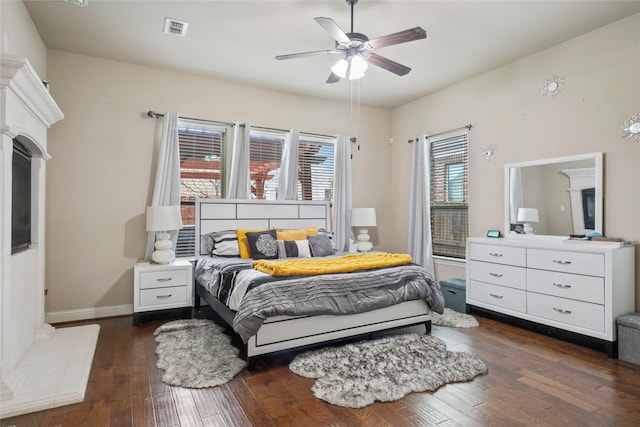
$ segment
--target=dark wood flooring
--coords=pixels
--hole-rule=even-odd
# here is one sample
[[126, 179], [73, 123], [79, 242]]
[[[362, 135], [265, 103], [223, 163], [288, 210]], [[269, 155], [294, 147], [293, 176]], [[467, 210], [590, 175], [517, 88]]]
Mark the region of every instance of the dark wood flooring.
[[[57, 426], [113, 426], [413, 426], [640, 426], [640, 366], [609, 358], [603, 353], [481, 317], [479, 328], [457, 329], [434, 326], [431, 334], [444, 340], [450, 350], [471, 352], [482, 358], [489, 368], [488, 374], [467, 383], [449, 384], [432, 393], [413, 393], [396, 402], [375, 404], [362, 409], [349, 409], [331, 405], [314, 398], [310, 390], [314, 380], [299, 377], [288, 370], [287, 363], [293, 355], [287, 354], [259, 361], [255, 370], [243, 372], [224, 386], [206, 389], [187, 389], [167, 386], [160, 381], [161, 372], [156, 366], [154, 331], [164, 321], [153, 321], [134, 326], [132, 316], [71, 324], [98, 323], [101, 329], [84, 402], [2, 420], [2, 427]], [[204, 308], [198, 317], [210, 317]]]

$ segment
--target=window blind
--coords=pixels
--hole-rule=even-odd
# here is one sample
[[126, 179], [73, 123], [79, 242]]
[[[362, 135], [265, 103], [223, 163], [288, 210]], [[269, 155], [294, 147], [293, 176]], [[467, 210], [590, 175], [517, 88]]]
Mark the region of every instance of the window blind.
[[468, 236], [468, 155], [467, 132], [453, 136], [438, 139], [431, 142], [431, 218], [433, 251], [434, 255], [439, 255], [460, 258], [465, 258], [465, 243]]
[[259, 199], [276, 200], [279, 183], [279, 173], [285, 137], [285, 132], [270, 131], [270, 132], [252, 130], [250, 136], [250, 170], [251, 192], [253, 198]]
[[333, 201], [334, 164], [334, 143], [333, 139], [325, 138], [311, 138], [300, 135], [298, 195], [298, 200], [314, 200]]

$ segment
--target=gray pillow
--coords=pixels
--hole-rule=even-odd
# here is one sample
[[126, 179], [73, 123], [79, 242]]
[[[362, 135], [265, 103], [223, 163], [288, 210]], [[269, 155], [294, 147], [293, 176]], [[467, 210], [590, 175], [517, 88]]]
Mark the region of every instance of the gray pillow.
[[276, 241], [276, 230], [272, 229], [259, 232], [247, 232], [246, 235], [248, 240], [251, 256], [254, 260], [265, 259], [278, 259], [278, 247]]
[[310, 235], [306, 237], [309, 242], [311, 247], [311, 251], [314, 257], [322, 257], [332, 255], [336, 252], [335, 251], [332, 241], [327, 235], [318, 233], [320, 234], [314, 235]]
[[207, 255], [223, 257], [240, 257], [238, 241], [237, 235], [235, 230], [224, 230], [222, 231], [212, 232], [202, 236], [201, 241], [201, 246], [200, 255]]

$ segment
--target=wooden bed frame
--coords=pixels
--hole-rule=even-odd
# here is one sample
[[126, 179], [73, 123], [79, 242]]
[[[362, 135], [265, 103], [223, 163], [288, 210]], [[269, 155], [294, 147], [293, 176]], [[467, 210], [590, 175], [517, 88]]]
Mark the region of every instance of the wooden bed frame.
[[[353, 315], [279, 316], [266, 319], [256, 335], [250, 338], [246, 350], [248, 363], [255, 356], [368, 334], [381, 331], [422, 324], [430, 331], [431, 327], [430, 309], [425, 301], [415, 300], [406, 302], [393, 306]], [[236, 228], [253, 229], [281, 228], [290, 229], [313, 227], [330, 229], [330, 208], [328, 202], [314, 201], [283, 201], [212, 199], [196, 199], [196, 257], [200, 256], [200, 244], [201, 236], [210, 232]], [[196, 282], [196, 308], [200, 307], [200, 298], [206, 302], [224, 321], [231, 325], [235, 314], [202, 286]]]

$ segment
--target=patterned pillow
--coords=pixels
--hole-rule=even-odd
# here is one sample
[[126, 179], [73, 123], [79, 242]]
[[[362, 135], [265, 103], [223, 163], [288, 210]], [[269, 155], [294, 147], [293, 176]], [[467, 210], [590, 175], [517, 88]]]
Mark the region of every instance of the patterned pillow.
[[309, 241], [305, 239], [306, 240], [295, 240], [291, 241], [283, 240], [277, 240], [278, 250], [278, 258], [287, 258], [291, 257], [308, 258], [312, 256], [310, 250]]
[[220, 232], [211, 233], [213, 242], [213, 248], [211, 252], [211, 256], [228, 257], [240, 257], [240, 254], [237, 235], [235, 230], [225, 230]]
[[302, 240], [306, 239], [307, 235], [307, 231], [302, 229], [300, 230], [277, 230], [277, 240], [285, 240], [289, 241]]
[[278, 259], [278, 249], [276, 241], [276, 230], [266, 230], [259, 232], [247, 232], [246, 235], [249, 245], [251, 258], [256, 259]]
[[266, 231], [263, 229], [236, 229], [240, 254], [240, 258], [251, 258], [251, 252], [247, 238], [246, 234], [249, 232], [259, 232]]
[[327, 235], [319, 233], [320, 234], [307, 236], [307, 239], [309, 243], [311, 248], [312, 256], [317, 257], [322, 257], [335, 254], [335, 250], [332, 241]]

